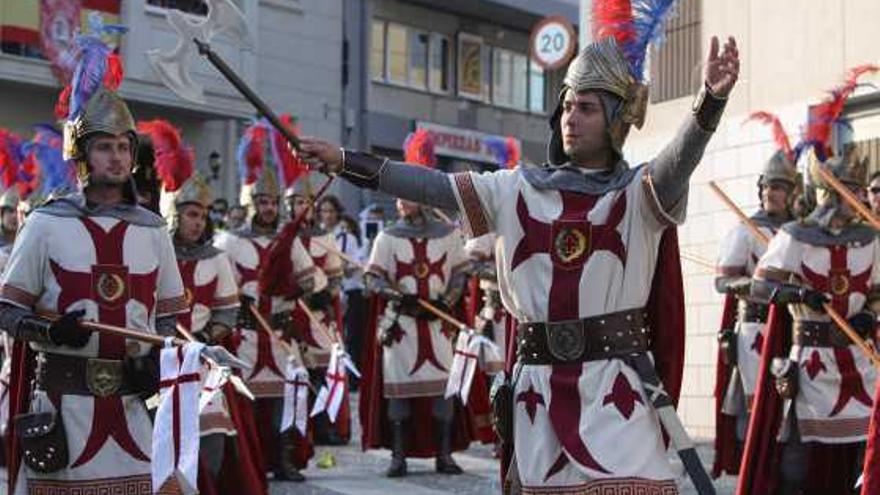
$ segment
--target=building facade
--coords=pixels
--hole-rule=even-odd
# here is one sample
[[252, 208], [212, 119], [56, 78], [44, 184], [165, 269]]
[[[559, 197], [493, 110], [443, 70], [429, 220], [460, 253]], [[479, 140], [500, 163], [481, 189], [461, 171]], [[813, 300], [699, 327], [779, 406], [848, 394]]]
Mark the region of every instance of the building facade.
[[[667, 43], [652, 60], [652, 100], [644, 129], [631, 132], [624, 152], [632, 164], [650, 159], [675, 133], [690, 111], [693, 97], [702, 81], [702, 65], [711, 35], [736, 36], [742, 61], [741, 74], [720, 126], [691, 181], [687, 222], [679, 228], [680, 250], [691, 258], [714, 262], [724, 235], [737, 221], [706, 185], [713, 180], [749, 215], [759, 207], [756, 183], [761, 169], [775, 149], [769, 128], [753, 123], [742, 125], [753, 111], [764, 110], [779, 114], [793, 144], [798, 141], [810, 107], [820, 102], [831, 88], [842, 83], [848, 69], [861, 64], [880, 62], [880, 47], [874, 39], [874, 19], [880, 18], [880, 3], [869, 0], [832, 0], [824, 2], [739, 0], [683, 1], [678, 16], [667, 29]], [[683, 260], [687, 313], [687, 346], [685, 379], [679, 410], [688, 428], [694, 435], [705, 438], [714, 436], [713, 389], [715, 381], [716, 336], [721, 316], [722, 300], [713, 287], [714, 272], [698, 262]], [[880, 168], [878, 149], [880, 133], [880, 77], [863, 77], [864, 84], [847, 105], [845, 112], [851, 119], [851, 137], [870, 158], [871, 171]]]
[[[526, 163], [542, 163], [545, 159], [548, 131], [547, 116], [555, 102], [563, 71], [545, 71], [529, 59], [530, 28], [545, 15], [560, 14], [576, 23], [578, 1], [462, 0], [345, 0], [346, 63], [343, 76], [345, 117], [344, 140], [347, 146], [369, 150], [394, 158], [401, 158], [403, 143], [408, 134], [418, 128], [429, 129], [434, 136], [439, 168], [446, 171], [471, 169], [490, 170], [499, 166], [495, 145], [509, 137], [515, 140]], [[338, 185], [348, 208], [357, 208], [374, 201], [389, 204], [388, 198]]]
[[[201, 105], [181, 99], [161, 83], [148, 62], [146, 51], [154, 49], [171, 50], [178, 39], [165, 17], [167, 9], [179, 9], [197, 16], [204, 15], [206, 8], [203, 0], [121, 0], [42, 1], [0, 0], [0, 123], [29, 138], [33, 124], [53, 121], [53, 106], [61, 88], [47, 60], [40, 27], [47, 19], [47, 8], [56, 8], [58, 4], [75, 4], [81, 7], [79, 29], [87, 30], [89, 13], [96, 12], [108, 23], [122, 23], [129, 31], [117, 41], [127, 75], [120, 89], [137, 120], [164, 118], [181, 128], [185, 140], [195, 148], [197, 165], [208, 178], [212, 176], [216, 194], [235, 201], [238, 197], [238, 180], [235, 149], [243, 124], [255, 115], [255, 111], [213, 67], [199, 57], [193, 57], [191, 70], [195, 80], [204, 86], [207, 104]], [[212, 41], [212, 47], [278, 112], [289, 112], [298, 118], [304, 133], [340, 141], [342, 127], [340, 69], [342, 62], [342, 0], [233, 0], [244, 15], [249, 32], [244, 44], [220, 35]], [[220, 155], [216, 174], [208, 164], [212, 151]], [[62, 29], [58, 37], [69, 38], [68, 30]]]

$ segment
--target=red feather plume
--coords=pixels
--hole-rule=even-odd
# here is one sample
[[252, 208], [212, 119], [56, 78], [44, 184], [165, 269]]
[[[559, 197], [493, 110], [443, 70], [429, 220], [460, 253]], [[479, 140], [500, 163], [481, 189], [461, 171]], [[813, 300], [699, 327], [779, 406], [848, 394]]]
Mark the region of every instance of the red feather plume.
[[507, 148], [508, 154], [507, 162], [505, 165], [509, 168], [514, 168], [520, 163], [521, 159], [521, 150], [518, 142], [511, 136], [507, 136], [505, 143]]
[[7, 189], [14, 186], [18, 181], [20, 162], [18, 148], [20, 141], [17, 135], [4, 128], [0, 128], [0, 180], [4, 189]]
[[757, 121], [771, 126], [774, 141], [782, 152], [783, 152], [790, 162], [794, 162], [794, 152], [787, 134], [777, 115], [764, 111], [759, 111], [751, 114], [745, 122]]
[[155, 155], [155, 166], [157, 174], [162, 182], [166, 191], [171, 192], [177, 191], [192, 174], [194, 169], [194, 154], [192, 149], [184, 144], [178, 130], [168, 122], [160, 119], [139, 123], [137, 127], [139, 132], [149, 135], [152, 141]]
[[124, 77], [124, 72], [120, 55], [116, 51], [107, 56], [107, 69], [104, 75], [103, 85], [112, 91], [116, 91], [121, 84]]
[[[276, 159], [279, 163], [285, 188], [291, 186], [302, 176], [308, 173], [308, 165], [297, 155], [289, 151], [287, 140], [281, 132], [273, 129], [273, 147], [275, 151]], [[299, 136], [299, 127], [296, 123], [295, 119], [289, 114], [283, 114], [279, 117], [282, 122], [295, 136]]]
[[829, 141], [833, 125], [840, 117], [847, 99], [855, 90], [858, 84], [858, 80], [863, 74], [876, 72], [880, 67], [876, 65], [866, 64], [854, 68], [849, 71], [844, 84], [830, 91], [830, 97], [821, 103], [810, 109], [809, 121], [805, 135], [805, 141], [814, 145], [824, 151], [826, 156], [830, 156]]
[[418, 129], [407, 137], [404, 146], [405, 161], [409, 163], [432, 167], [436, 165], [436, 156], [434, 153], [434, 142], [432, 134], [424, 129]]
[[632, 5], [630, 0], [599, 0], [593, 2], [592, 17], [592, 21], [593, 39], [598, 40], [611, 36], [615, 38], [621, 47], [626, 42], [634, 40], [635, 36], [633, 25]]

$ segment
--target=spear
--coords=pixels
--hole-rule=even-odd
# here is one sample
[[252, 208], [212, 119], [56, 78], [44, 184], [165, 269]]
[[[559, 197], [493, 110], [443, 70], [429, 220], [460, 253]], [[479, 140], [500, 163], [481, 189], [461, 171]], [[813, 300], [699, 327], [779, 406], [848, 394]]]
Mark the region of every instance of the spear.
[[[861, 338], [856, 330], [828, 303], [823, 303], [823, 308], [835, 323], [837, 328], [841, 331], [860, 349], [876, 368], [880, 369], [880, 358], [872, 348]], [[712, 189], [719, 197], [740, 219], [743, 223], [759, 242], [766, 246], [769, 242], [769, 238], [744, 214], [714, 182], [710, 181], [709, 185]], [[837, 183], [836, 187], [832, 181], [828, 181], [835, 189], [839, 187], [849, 193], [846, 188], [832, 177], [832, 179]], [[841, 193], [842, 198], [848, 197]], [[853, 201], [858, 201], [854, 197]], [[820, 172], [823, 169], [819, 167]]]

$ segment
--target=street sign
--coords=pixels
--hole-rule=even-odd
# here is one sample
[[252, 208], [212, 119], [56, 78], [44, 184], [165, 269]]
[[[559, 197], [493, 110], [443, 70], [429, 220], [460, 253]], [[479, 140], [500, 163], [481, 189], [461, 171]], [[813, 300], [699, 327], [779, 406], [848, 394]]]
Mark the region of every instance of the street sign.
[[566, 65], [575, 53], [576, 40], [573, 26], [566, 18], [560, 15], [552, 15], [541, 20], [532, 28], [530, 43], [530, 52], [532, 60], [547, 70], [552, 70], [560, 68]]

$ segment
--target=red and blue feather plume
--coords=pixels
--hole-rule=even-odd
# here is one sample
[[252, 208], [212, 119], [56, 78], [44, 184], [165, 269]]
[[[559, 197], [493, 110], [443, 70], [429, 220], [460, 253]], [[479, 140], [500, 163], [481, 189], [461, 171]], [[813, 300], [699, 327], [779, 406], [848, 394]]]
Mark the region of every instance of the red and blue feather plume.
[[[263, 125], [271, 132], [272, 140], [271, 145], [272, 156], [278, 169], [278, 176], [282, 179], [283, 187], [286, 188], [291, 186], [301, 177], [309, 173], [308, 165], [301, 158], [290, 151], [286, 137], [276, 129], [266, 120], [262, 118]], [[283, 114], [278, 117], [284, 125], [295, 135], [299, 136], [299, 128], [295, 118], [288, 114]]]
[[43, 197], [48, 197], [53, 194], [70, 192], [76, 190], [77, 184], [74, 164], [70, 161], [63, 159], [62, 152], [63, 137], [60, 131], [48, 124], [39, 124], [34, 127], [35, 134], [31, 141], [23, 144], [22, 149], [25, 159], [24, 169], [31, 169], [26, 173], [31, 176], [30, 185]]
[[239, 175], [244, 185], [250, 185], [256, 182], [260, 176], [265, 165], [268, 148], [269, 132], [266, 126], [260, 121], [254, 121], [250, 126], [246, 128], [239, 143], [236, 156], [237, 156], [238, 169]]
[[120, 56], [98, 37], [91, 35], [82, 35], [77, 37], [75, 41], [77, 49], [76, 56], [78, 60], [71, 82], [61, 93], [55, 108], [56, 118], [73, 121], [83, 113], [89, 100], [102, 86], [112, 91], [116, 91], [121, 84], [124, 77], [124, 72]]
[[0, 183], [3, 187], [3, 189], [7, 189], [18, 184], [23, 158], [21, 147], [21, 139], [14, 133], [4, 128], [0, 128]]
[[593, 4], [592, 17], [594, 39], [598, 40], [610, 36], [614, 37], [628, 60], [631, 76], [638, 82], [644, 81], [644, 64], [649, 44], [661, 42], [665, 36], [664, 25], [673, 10], [676, 0], [595, 0]]
[[485, 139], [483, 143], [488, 149], [491, 155], [495, 158], [495, 162], [501, 167], [510, 168], [514, 168], [519, 164], [521, 157], [521, 152], [519, 142], [511, 136], [505, 138], [493, 136]]
[[417, 164], [428, 167], [434, 167], [436, 164], [436, 156], [434, 150], [434, 142], [433, 137], [430, 132], [424, 129], [417, 129], [416, 131], [409, 134], [404, 142], [404, 148], [405, 162], [410, 163]]
[[858, 79], [865, 74], [877, 72], [880, 66], [865, 64], [854, 68], [849, 71], [843, 84], [831, 90], [827, 99], [821, 103], [810, 108], [807, 126], [802, 140], [797, 149], [797, 153], [808, 147], [813, 147], [817, 157], [820, 161], [824, 161], [834, 153], [830, 146], [830, 141], [834, 127], [840, 124], [841, 117], [846, 101], [852, 94], [858, 86]]

